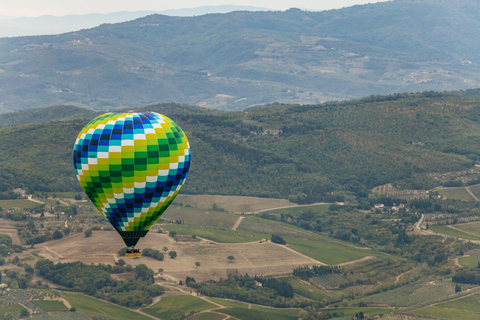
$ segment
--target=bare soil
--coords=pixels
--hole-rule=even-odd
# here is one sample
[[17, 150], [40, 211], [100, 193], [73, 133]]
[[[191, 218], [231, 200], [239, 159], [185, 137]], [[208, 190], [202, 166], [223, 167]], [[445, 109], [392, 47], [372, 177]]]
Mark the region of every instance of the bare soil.
[[[138, 248], [150, 248], [160, 250], [165, 246], [177, 252], [177, 258], [172, 259], [166, 254], [163, 262], [148, 257], [144, 257], [131, 259], [122, 257], [128, 264], [135, 266], [142, 263], [157, 272], [160, 267], [164, 269], [164, 275], [173, 280], [183, 280], [188, 276], [193, 277], [198, 281], [213, 279], [226, 278], [228, 272], [232, 273], [255, 275], [283, 274], [292, 272], [294, 268], [307, 265], [318, 265], [322, 263], [281, 246], [268, 242], [256, 242], [232, 244], [224, 244], [202, 239], [198, 242], [176, 242], [166, 234], [150, 233], [138, 243]], [[36, 250], [40, 250], [41, 255], [55, 262], [64, 262], [81, 261], [88, 264], [93, 263], [114, 264], [117, 252], [126, 245], [116, 232], [102, 231], [94, 231], [91, 237], [87, 238], [83, 233], [76, 234], [57, 240], [49, 241], [36, 246]], [[226, 258], [232, 254], [236, 259], [231, 262]], [[198, 268], [194, 265], [197, 261], [201, 264]]]

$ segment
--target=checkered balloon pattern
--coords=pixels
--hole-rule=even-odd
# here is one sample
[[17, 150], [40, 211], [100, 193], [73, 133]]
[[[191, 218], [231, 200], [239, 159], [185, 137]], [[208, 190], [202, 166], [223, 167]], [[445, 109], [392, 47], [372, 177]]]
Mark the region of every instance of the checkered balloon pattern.
[[77, 177], [81, 185], [90, 199], [120, 234], [128, 245], [132, 245], [125, 238], [136, 238], [135, 244], [139, 237], [143, 237], [163, 213], [179, 192], [188, 174], [190, 163], [190, 147], [186, 136], [180, 127], [166, 116], [152, 112], [143, 113], [108, 113], [95, 118], [86, 125], [77, 137], [73, 152], [73, 159]]

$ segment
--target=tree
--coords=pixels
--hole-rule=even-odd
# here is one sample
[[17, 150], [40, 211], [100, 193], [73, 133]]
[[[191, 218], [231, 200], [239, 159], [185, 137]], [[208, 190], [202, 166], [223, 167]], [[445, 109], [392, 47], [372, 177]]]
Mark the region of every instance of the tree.
[[75, 307], [71, 307], [70, 310], [70, 312], [76, 312], [76, 308]]
[[196, 269], [197, 268], [200, 266], [200, 262], [196, 261], [198, 262], [195, 262]]
[[226, 258], [230, 261], [228, 262], [233, 262], [235, 259], [236, 258], [232, 255], [230, 255]]
[[90, 230], [86, 230], [84, 233], [86, 237], [90, 237], [92, 234], [92, 230], [88, 229]]
[[172, 238], [175, 238], [176, 234], [177, 236], [177, 231], [172, 230], [172, 231], [169, 232], [169, 236]]
[[61, 231], [57, 230], [53, 233], [52, 238], [55, 239], [59, 239], [63, 237], [63, 233]]
[[177, 255], [176, 251], [172, 251], [174, 250], [168, 252], [168, 253], [171, 259], [175, 259]]
[[458, 284], [456, 284], [455, 287], [455, 293], [457, 293], [461, 292], [461, 286]]
[[125, 266], [126, 264], [125, 260], [123, 259], [119, 259], [118, 262], [119, 266]]
[[31, 265], [27, 264], [25, 264], [25, 268], [24, 266], [26, 272], [29, 274], [33, 274], [34, 273], [34, 269]]
[[164, 246], [162, 249], [165, 253], [166, 254], [168, 250], [168, 247]]
[[26, 318], [30, 316], [30, 312], [26, 309], [22, 309], [20, 313], [21, 318]]

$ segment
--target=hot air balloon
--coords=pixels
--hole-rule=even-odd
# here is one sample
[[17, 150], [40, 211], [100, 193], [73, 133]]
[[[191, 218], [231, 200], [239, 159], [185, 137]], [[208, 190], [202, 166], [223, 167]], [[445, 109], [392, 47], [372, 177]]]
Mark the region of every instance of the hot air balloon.
[[86, 194], [99, 210], [108, 220], [120, 235], [129, 249], [126, 256], [139, 256], [141, 251], [135, 248], [138, 240], [146, 235], [150, 228], [164, 212], [174, 199], [185, 182], [190, 166], [190, 147], [186, 136], [181, 128], [166, 116], [153, 112], [142, 113], [108, 113], [97, 117], [88, 123], [79, 134], [74, 145], [73, 160], [77, 177]]

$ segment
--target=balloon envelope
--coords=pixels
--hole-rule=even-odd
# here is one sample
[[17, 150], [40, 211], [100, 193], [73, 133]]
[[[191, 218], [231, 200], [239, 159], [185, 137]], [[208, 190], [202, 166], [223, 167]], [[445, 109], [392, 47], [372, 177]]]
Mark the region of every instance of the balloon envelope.
[[147, 232], [163, 213], [174, 199], [183, 185], [190, 167], [190, 148], [187, 138], [181, 128], [166, 116], [152, 112], [143, 113], [108, 113], [95, 118], [84, 127], [78, 136], [74, 146], [73, 159], [77, 177], [86, 194], [122, 237], [127, 246], [134, 246]]

